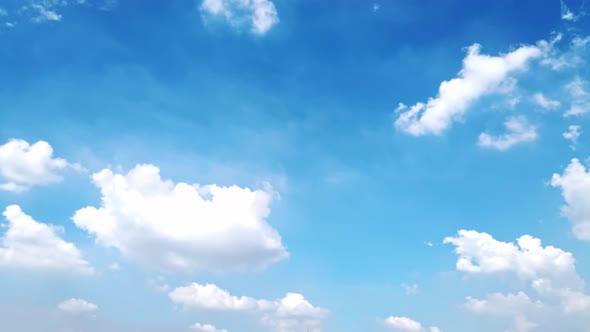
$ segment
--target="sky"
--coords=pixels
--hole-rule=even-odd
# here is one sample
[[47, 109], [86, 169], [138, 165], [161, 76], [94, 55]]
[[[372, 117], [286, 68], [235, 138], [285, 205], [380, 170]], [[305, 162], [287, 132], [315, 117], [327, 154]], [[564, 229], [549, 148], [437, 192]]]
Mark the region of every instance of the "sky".
[[590, 150], [586, 132], [590, 126], [590, 3], [583, 0], [509, 0], [487, 1], [443, 0], [169, 0], [0, 0], [0, 331], [26, 332], [123, 331], [280, 332], [472, 332], [590, 332], [590, 185]]

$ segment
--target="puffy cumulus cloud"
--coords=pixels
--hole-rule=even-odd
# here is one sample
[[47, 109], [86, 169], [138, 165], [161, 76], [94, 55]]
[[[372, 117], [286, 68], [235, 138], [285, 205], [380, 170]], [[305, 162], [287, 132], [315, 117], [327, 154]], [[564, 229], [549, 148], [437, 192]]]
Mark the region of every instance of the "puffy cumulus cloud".
[[266, 33], [275, 25], [279, 22], [279, 15], [273, 2], [269, 0], [203, 0], [201, 7], [202, 12], [208, 16], [219, 17], [223, 18], [232, 25], [238, 27], [246, 24], [250, 26], [252, 32], [261, 35]]
[[476, 299], [468, 296], [464, 305], [467, 310], [477, 313], [504, 315], [513, 315], [522, 312], [535, 309], [539, 309], [543, 307], [543, 305], [540, 301], [532, 302], [530, 298], [523, 292], [521, 291], [515, 294], [508, 294], [494, 293], [487, 295], [485, 299]]
[[590, 241], [590, 174], [578, 159], [572, 159], [570, 163], [563, 172], [563, 174], [553, 174], [550, 185], [556, 188], [560, 188], [566, 204], [561, 209], [562, 213], [567, 217], [572, 224], [574, 236], [581, 240]]
[[102, 194], [102, 207], [84, 207], [76, 212], [72, 219], [77, 226], [94, 235], [100, 244], [118, 249], [122, 254], [133, 259], [146, 266], [166, 270], [202, 270], [219, 271], [261, 268], [287, 258], [288, 254], [277, 231], [265, 221], [271, 211], [269, 207], [273, 196], [271, 192], [241, 188], [236, 186], [226, 187], [182, 183], [175, 184], [171, 181], [161, 179], [158, 168], [152, 165], [138, 165], [125, 175], [115, 174], [108, 168], [91, 176]]
[[8, 222], [7, 230], [0, 239], [0, 267], [67, 273], [92, 274], [93, 270], [83, 258], [79, 250], [71, 243], [65, 241], [57, 234], [61, 229], [34, 220], [23, 212], [19, 206], [11, 205], [6, 208], [3, 215]]
[[300, 294], [294, 293], [288, 293], [283, 298], [276, 300], [257, 299], [245, 296], [240, 297], [232, 295], [227, 291], [213, 284], [200, 285], [196, 282], [186, 286], [176, 288], [169, 293], [169, 298], [175, 303], [182, 306], [186, 309], [190, 309], [229, 312], [253, 313], [259, 315], [261, 324], [265, 325], [278, 332], [287, 332], [296, 331], [303, 328], [312, 331], [320, 331], [322, 321], [328, 313], [326, 309], [315, 307]]
[[403, 332], [424, 332], [428, 331], [433, 332], [443, 332], [440, 328], [433, 326], [428, 329], [424, 328], [420, 322], [411, 319], [407, 317], [399, 317], [391, 316], [383, 320], [383, 324], [387, 327], [396, 331]]
[[525, 235], [517, 239], [517, 244], [499, 241], [495, 239], [489, 234], [472, 230], [460, 230], [457, 237], [446, 237], [443, 243], [452, 244], [456, 247], [455, 252], [459, 256], [456, 267], [459, 271], [472, 274], [488, 274], [511, 273], [524, 280], [531, 281], [537, 279], [548, 279], [563, 285], [574, 285], [578, 287], [582, 286], [583, 282], [576, 272], [574, 256], [570, 253], [552, 246], [543, 247], [540, 239]]
[[535, 127], [529, 124], [525, 117], [510, 117], [504, 124], [507, 132], [498, 136], [493, 136], [487, 133], [481, 133], [478, 140], [478, 144], [483, 147], [490, 148], [502, 151], [506, 150], [515, 145], [535, 141], [538, 137], [538, 135]]
[[227, 330], [225, 329], [219, 329], [214, 326], [209, 324], [205, 324], [195, 323], [190, 328], [191, 330], [199, 332], [227, 332]]
[[62, 302], [58, 305], [58, 309], [64, 312], [72, 314], [77, 314], [90, 313], [94, 312], [98, 310], [98, 306], [95, 304], [82, 299], [71, 298]]
[[510, 82], [511, 74], [517, 71], [524, 71], [531, 59], [538, 58], [543, 54], [538, 46], [523, 46], [509, 53], [498, 56], [480, 54], [481, 46], [477, 43], [468, 48], [468, 53], [463, 62], [463, 67], [456, 78], [449, 81], [443, 81], [440, 85], [438, 94], [436, 98], [432, 98], [426, 103], [418, 103], [408, 108], [403, 109], [395, 123], [397, 128], [411, 135], [418, 136], [433, 134], [437, 135], [442, 133], [456, 120], [462, 116], [475, 101], [485, 95], [500, 91]]
[[53, 149], [46, 141], [39, 141], [31, 145], [27, 141], [20, 139], [13, 139], [0, 146], [0, 178], [8, 182], [0, 183], [0, 189], [16, 192], [21, 192], [26, 190], [35, 185], [42, 185], [59, 182], [63, 179], [60, 172], [68, 168], [80, 169], [80, 165], [68, 163], [65, 159], [53, 157]]

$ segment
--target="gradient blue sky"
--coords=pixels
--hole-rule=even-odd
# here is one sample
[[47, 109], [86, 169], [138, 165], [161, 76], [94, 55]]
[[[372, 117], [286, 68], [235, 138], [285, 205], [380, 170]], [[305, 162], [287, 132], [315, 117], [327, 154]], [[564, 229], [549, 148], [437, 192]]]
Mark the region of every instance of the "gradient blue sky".
[[[193, 323], [207, 324], [229, 331], [422, 331], [513, 331], [590, 331], [590, 293], [573, 280], [590, 280], [590, 232], [574, 228], [590, 220], [590, 175], [583, 169], [590, 154], [585, 133], [590, 109], [590, 43], [589, 4], [583, 1], [531, 0], [466, 1], [456, 0], [299, 1], [271, 0], [144, 1], [134, 0], [1, 0], [0, 9], [0, 146], [0, 184], [13, 183], [21, 190], [0, 190], [0, 210], [15, 204], [38, 223], [64, 227], [48, 233], [74, 245], [94, 274], [56, 271], [38, 262], [46, 257], [59, 261], [64, 253], [33, 235], [11, 238], [9, 217], [0, 233], [0, 331], [188, 331]], [[130, 211], [117, 235], [119, 245], [107, 245], [95, 234], [73, 221], [75, 212], [87, 206], [100, 207], [105, 197], [90, 176], [105, 169], [124, 175], [142, 163], [158, 167], [163, 180], [248, 188], [272, 198], [268, 217], [226, 202], [218, 211], [252, 212], [260, 227], [244, 236], [235, 220], [222, 220], [233, 232], [211, 235], [209, 225], [221, 223], [222, 213], [200, 214], [194, 221], [205, 237], [185, 239], [180, 243], [135, 231], [129, 225], [147, 222]], [[206, 306], [216, 300], [191, 293], [181, 301], [173, 295], [192, 285], [212, 284], [236, 297], [246, 296], [256, 303], [246, 308], [228, 300], [214, 308]], [[219, 261], [219, 268], [200, 266], [168, 270], [166, 261], [151, 258], [144, 250], [171, 251], [183, 247], [195, 261]], [[180, 235], [189, 224], [168, 220], [186, 212], [162, 208], [162, 215], [154, 218], [153, 233], [175, 226]], [[278, 257], [256, 239], [268, 237], [266, 226], [275, 229], [289, 257]], [[525, 234], [541, 240], [544, 247], [528, 250], [509, 245]], [[416, 103], [426, 103], [433, 100], [410, 120], [420, 130], [414, 132], [400, 121]], [[28, 145], [47, 141], [54, 153], [34, 159]], [[486, 60], [501, 61], [523, 49], [533, 52], [520, 63], [501, 62], [495, 67]], [[289, 292], [306, 297], [298, 306], [283, 308], [280, 300]], [[439, 130], [430, 130], [427, 112], [437, 119], [453, 112]], [[447, 98], [438, 86], [459, 76], [465, 84], [452, 86]], [[69, 298], [87, 301], [70, 311], [58, 305]], [[133, 236], [142, 237], [141, 249], [122, 249]], [[237, 252], [238, 262], [222, 261], [225, 250]], [[69, 167], [56, 167], [49, 158], [64, 158]], [[474, 261], [475, 269], [461, 267], [460, 257]], [[481, 61], [459, 73], [472, 55]], [[183, 246], [213, 238], [195, 250]], [[541, 289], [535, 281], [552, 282], [552, 289]], [[480, 55], [469, 52], [473, 44], [481, 44]], [[269, 299], [271, 309], [263, 309], [259, 299]], [[266, 9], [258, 23], [254, 19], [259, 8]], [[252, 253], [239, 246], [252, 240]], [[574, 311], [568, 305], [569, 300], [579, 304]], [[270, 262], [261, 256], [274, 255]]]

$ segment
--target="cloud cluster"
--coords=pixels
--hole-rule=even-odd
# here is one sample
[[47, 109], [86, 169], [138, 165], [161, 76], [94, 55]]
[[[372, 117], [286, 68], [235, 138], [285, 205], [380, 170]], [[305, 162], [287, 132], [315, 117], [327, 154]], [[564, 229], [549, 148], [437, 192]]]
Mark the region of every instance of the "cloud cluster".
[[80, 165], [68, 163], [65, 159], [53, 157], [53, 149], [46, 141], [39, 141], [31, 145], [27, 141], [20, 139], [13, 139], [0, 146], [0, 178], [8, 182], [0, 183], [0, 190], [19, 192], [25, 191], [36, 185], [42, 185], [59, 182], [64, 178], [59, 174], [67, 168], [80, 169]]
[[[543, 247], [540, 240], [527, 235], [521, 236], [516, 243], [498, 241], [488, 234], [474, 231], [460, 230], [457, 237], [448, 237], [443, 242], [455, 245], [455, 251], [459, 257], [456, 266], [457, 270], [469, 274], [502, 275], [513, 275], [523, 281], [528, 282], [533, 290], [546, 301], [559, 308], [562, 313], [569, 314], [587, 312], [590, 308], [590, 296], [584, 294], [584, 281], [578, 274], [575, 267], [575, 260], [572, 254], [561, 249], [550, 246]], [[513, 294], [505, 294], [494, 293], [490, 294], [484, 299], [478, 299], [467, 297], [465, 307], [470, 311], [482, 314], [502, 315], [513, 317], [513, 331], [527, 331], [534, 328], [537, 324], [528, 320], [527, 315], [531, 312], [544, 308], [545, 304], [538, 301], [532, 301], [523, 291]], [[555, 309], [548, 312], [554, 313]]]
[[64, 273], [93, 274], [93, 270], [83, 258], [81, 253], [74, 244], [65, 241], [59, 237], [60, 228], [35, 221], [23, 212], [19, 206], [11, 205], [6, 208], [3, 215], [8, 222], [7, 230], [0, 239], [0, 267], [42, 271]]
[[321, 321], [327, 316], [327, 310], [314, 306], [305, 299], [303, 295], [295, 293], [288, 293], [282, 299], [273, 300], [257, 299], [245, 296], [240, 297], [232, 295], [227, 291], [213, 284], [204, 284], [193, 283], [186, 286], [176, 288], [169, 293], [169, 298], [175, 303], [182, 306], [186, 309], [192, 309], [222, 312], [251, 313], [259, 315], [261, 324], [265, 325], [278, 332], [290, 332], [302, 329], [309, 329], [309, 331], [321, 331]]
[[77, 226], [95, 236], [98, 243], [107, 247], [116, 248], [124, 255], [146, 266], [163, 270], [189, 271], [198, 270], [223, 271], [262, 268], [287, 258], [288, 254], [279, 234], [265, 221], [271, 211], [269, 207], [273, 196], [271, 192], [237, 187], [226, 187], [182, 183], [175, 184], [171, 181], [161, 179], [158, 168], [152, 165], [138, 165], [126, 174], [115, 174], [107, 168], [91, 176], [102, 195], [102, 207], [84, 207], [76, 212], [72, 219]]
[[233, 26], [238, 27], [245, 25], [249, 25], [252, 32], [261, 35], [265, 34], [275, 25], [279, 23], [279, 17], [275, 6], [273, 2], [269, 0], [202, 0], [201, 9], [206, 16], [221, 17]]
[[441, 83], [437, 97], [429, 99], [427, 103], [418, 103], [408, 108], [403, 106], [398, 110], [402, 112], [394, 123], [397, 128], [411, 135], [420, 136], [433, 134], [440, 135], [465, 113], [471, 105], [481, 97], [499, 91], [510, 82], [509, 78], [512, 73], [525, 70], [531, 59], [539, 58], [542, 54], [542, 50], [536, 46], [523, 46], [509, 53], [498, 56], [485, 55], [480, 53], [481, 47], [478, 43], [468, 48], [468, 53], [463, 62], [463, 67], [456, 78]]

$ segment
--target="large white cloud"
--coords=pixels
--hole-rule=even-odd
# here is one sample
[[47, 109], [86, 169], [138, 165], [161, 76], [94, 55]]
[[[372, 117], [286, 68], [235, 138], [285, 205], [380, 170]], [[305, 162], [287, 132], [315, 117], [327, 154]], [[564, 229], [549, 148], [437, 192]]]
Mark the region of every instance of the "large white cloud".
[[287, 258], [288, 254], [277, 231], [265, 221], [270, 212], [269, 206], [272, 200], [272, 193], [261, 190], [252, 190], [235, 186], [227, 187], [181, 183], [175, 184], [171, 181], [161, 179], [158, 168], [152, 165], [138, 165], [126, 175], [114, 174], [109, 168], [92, 175], [93, 181], [102, 193], [102, 207], [86, 207], [77, 211], [72, 218], [76, 225], [94, 235], [99, 243], [105, 246], [117, 248], [122, 254], [150, 267], [166, 270], [204, 270], [219, 271], [261, 268]]
[[396, 127], [409, 134], [416, 136], [432, 134], [440, 134], [465, 113], [471, 105], [481, 97], [488, 94], [500, 91], [503, 85], [508, 82], [511, 74], [517, 71], [523, 71], [531, 59], [537, 58], [542, 55], [542, 50], [536, 46], [523, 46], [509, 53], [498, 56], [492, 56], [480, 54], [480, 44], [474, 44], [469, 48], [467, 56], [463, 59], [463, 67], [456, 78], [449, 81], [443, 81], [440, 85], [437, 97], [429, 99], [427, 103], [418, 103], [408, 108], [399, 109], [401, 113], [395, 123]]
[[499, 150], [501, 151], [509, 149], [515, 145], [534, 141], [537, 139], [538, 135], [535, 127], [529, 124], [527, 119], [521, 116], [519, 117], [512, 117], [507, 120], [504, 125], [507, 132], [499, 136], [493, 136], [487, 133], [480, 133], [478, 144], [483, 147]]
[[245, 296], [240, 297], [232, 295], [227, 291], [213, 284], [203, 285], [196, 283], [176, 288], [169, 293], [169, 298], [175, 303], [181, 305], [186, 309], [206, 310], [211, 311], [253, 313], [259, 316], [262, 324], [278, 332], [290, 332], [302, 329], [312, 331], [320, 331], [322, 321], [328, 313], [326, 309], [315, 307], [300, 294], [294, 293], [288, 293], [282, 299], [273, 300], [257, 299]]
[[[423, 327], [421, 323], [410, 318], [404, 317], [391, 316], [383, 320], [383, 324], [387, 327], [396, 331], [403, 332], [423, 332], [427, 331], [427, 329]], [[439, 327], [434, 326], [429, 328], [428, 331], [433, 332], [443, 332]]]
[[0, 267], [67, 273], [92, 274], [93, 270], [83, 258], [79, 250], [72, 244], [61, 239], [58, 234], [60, 228], [35, 221], [23, 212], [19, 206], [11, 205], [6, 208], [3, 214], [8, 222], [7, 230], [0, 239]]
[[446, 237], [443, 242], [455, 245], [455, 251], [459, 256], [456, 267], [460, 271], [473, 274], [488, 274], [511, 273], [524, 280], [531, 281], [537, 279], [548, 279], [560, 284], [579, 287], [583, 285], [583, 281], [576, 272], [574, 256], [570, 253], [552, 246], [543, 247], [540, 239], [525, 235], [517, 239], [517, 243], [498, 241], [488, 234], [470, 230], [460, 230], [457, 237]]
[[217, 16], [222, 17], [230, 24], [237, 27], [246, 24], [250, 26], [252, 32], [259, 34], [265, 34], [275, 25], [279, 23], [279, 17], [275, 6], [273, 2], [269, 0], [203, 0], [201, 6], [203, 13], [209, 16]]
[[0, 178], [6, 181], [5, 183], [0, 183], [0, 189], [17, 192], [24, 191], [35, 185], [41, 185], [59, 182], [63, 179], [60, 173], [67, 168], [79, 169], [80, 165], [68, 163], [65, 159], [53, 157], [53, 149], [46, 141], [39, 141], [31, 145], [27, 141], [19, 139], [12, 139], [5, 144], [0, 146]]
[[98, 310], [98, 306], [95, 304], [82, 299], [71, 298], [62, 302], [58, 305], [58, 309], [64, 312], [72, 314], [77, 314], [90, 313], [94, 312]]
[[562, 208], [562, 213], [571, 221], [573, 228], [573, 233], [578, 239], [590, 241], [590, 174], [578, 159], [572, 159], [570, 163], [566, 168], [562, 174], [553, 174], [551, 181], [552, 187], [560, 188], [566, 204]]

